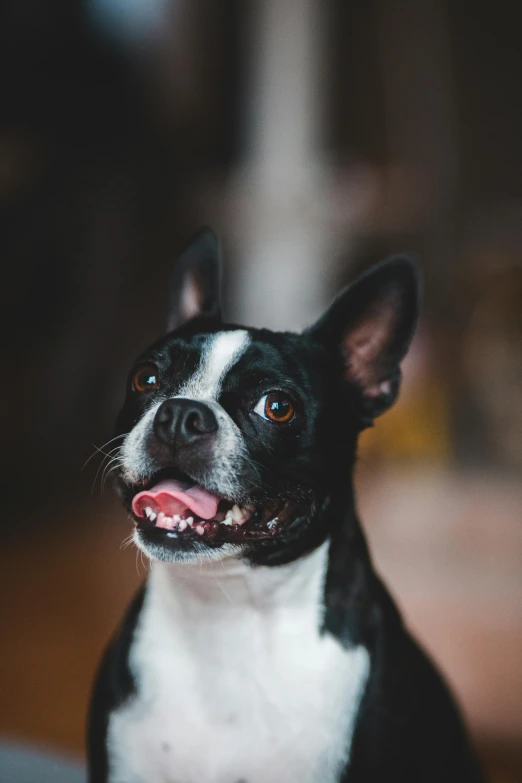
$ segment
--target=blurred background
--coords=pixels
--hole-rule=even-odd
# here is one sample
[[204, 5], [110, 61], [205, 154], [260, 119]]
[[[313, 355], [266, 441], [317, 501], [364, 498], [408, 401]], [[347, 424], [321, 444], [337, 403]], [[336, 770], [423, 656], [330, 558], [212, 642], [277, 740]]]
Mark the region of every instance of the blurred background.
[[247, 324], [296, 329], [312, 322], [334, 293], [360, 270], [392, 253], [406, 251], [421, 259], [425, 283], [422, 321], [407, 361], [401, 400], [363, 439], [357, 477], [361, 512], [378, 567], [414, 631], [447, 676], [465, 712], [479, 752], [494, 782], [522, 781], [522, 177], [522, 51], [517, 2], [501, 0], [197, 0], [2, 0], [0, 7], [0, 235], [9, 376], [4, 382], [4, 492], [1, 551], [0, 737], [4, 746], [2, 781], [34, 780], [17, 750], [30, 747], [71, 759], [70, 781], [83, 757], [84, 722], [90, 686], [100, 653], [146, 569], [133, 549], [120, 547], [131, 527], [108, 488], [102, 493], [96, 448], [109, 441], [130, 361], [163, 329], [168, 273], [178, 250], [202, 224], [209, 224], [223, 237], [225, 314]]

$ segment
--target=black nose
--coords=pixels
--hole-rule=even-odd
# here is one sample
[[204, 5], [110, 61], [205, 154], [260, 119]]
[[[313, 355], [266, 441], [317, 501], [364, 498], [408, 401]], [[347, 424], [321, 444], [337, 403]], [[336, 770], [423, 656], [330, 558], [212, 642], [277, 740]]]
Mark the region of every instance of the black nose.
[[156, 436], [167, 445], [177, 447], [190, 445], [203, 438], [217, 431], [218, 427], [217, 419], [210, 407], [203, 403], [195, 400], [180, 398], [173, 398], [163, 402], [156, 413], [153, 426]]

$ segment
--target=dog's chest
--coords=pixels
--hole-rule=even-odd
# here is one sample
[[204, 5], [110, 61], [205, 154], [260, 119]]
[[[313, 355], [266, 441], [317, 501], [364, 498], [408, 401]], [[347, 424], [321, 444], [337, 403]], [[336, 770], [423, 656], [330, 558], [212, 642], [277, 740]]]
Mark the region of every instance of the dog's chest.
[[[297, 566], [257, 571], [257, 585], [243, 576], [196, 584], [179, 582], [166, 600], [166, 591], [172, 588], [165, 567], [153, 575], [130, 659], [137, 681], [137, 695], [109, 718], [110, 783], [295, 783], [334, 783], [348, 755], [353, 728], [369, 665], [366, 649], [344, 650], [330, 635], [320, 635], [320, 601], [325, 551], [319, 550]], [[269, 581], [280, 580], [277, 590]], [[267, 579], [266, 596], [261, 581]], [[211, 603], [209, 592], [217, 591]]]

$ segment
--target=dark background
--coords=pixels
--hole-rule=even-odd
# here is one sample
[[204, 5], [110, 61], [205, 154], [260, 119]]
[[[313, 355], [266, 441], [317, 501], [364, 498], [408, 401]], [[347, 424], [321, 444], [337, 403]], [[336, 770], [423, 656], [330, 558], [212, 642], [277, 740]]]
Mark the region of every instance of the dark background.
[[480, 751], [497, 781], [522, 781], [522, 198], [522, 55], [518, 3], [475, 0], [259, 1], [2, 0], [0, 7], [0, 234], [7, 357], [4, 367], [4, 493], [0, 579], [5, 640], [0, 651], [0, 689], [7, 701], [0, 718], [3, 736], [82, 754], [83, 713], [99, 652], [145, 568], [120, 543], [131, 531], [109, 490], [101, 497], [96, 457], [81, 471], [83, 462], [109, 439], [129, 363], [163, 328], [167, 275], [177, 252], [200, 225], [209, 223], [223, 236], [225, 308], [232, 317], [276, 327], [299, 327], [314, 320], [330, 296], [359, 270], [393, 252], [406, 250], [420, 257], [425, 281], [423, 316], [406, 369], [402, 400], [363, 440], [358, 478], [363, 518], [379, 566], [414, 629], [447, 674], [464, 707]]

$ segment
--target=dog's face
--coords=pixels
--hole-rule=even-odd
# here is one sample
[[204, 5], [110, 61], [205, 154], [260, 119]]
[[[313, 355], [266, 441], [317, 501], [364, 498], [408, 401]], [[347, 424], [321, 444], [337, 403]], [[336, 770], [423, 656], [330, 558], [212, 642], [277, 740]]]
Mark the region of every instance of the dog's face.
[[121, 498], [135, 519], [135, 543], [151, 557], [167, 561], [238, 556], [265, 563], [286, 561], [321, 542], [327, 534], [321, 515], [339, 478], [349, 484], [357, 433], [396, 399], [400, 376], [399, 364], [411, 340], [417, 313], [417, 277], [414, 265], [404, 259], [394, 259], [377, 266], [340, 296], [319, 323], [301, 335], [233, 326], [221, 321], [218, 298], [218, 243], [208, 228], [199, 234], [176, 263], [172, 284], [168, 333], [143, 353], [131, 370], [126, 401], [117, 421], [117, 434], [122, 437], [117, 480]]

